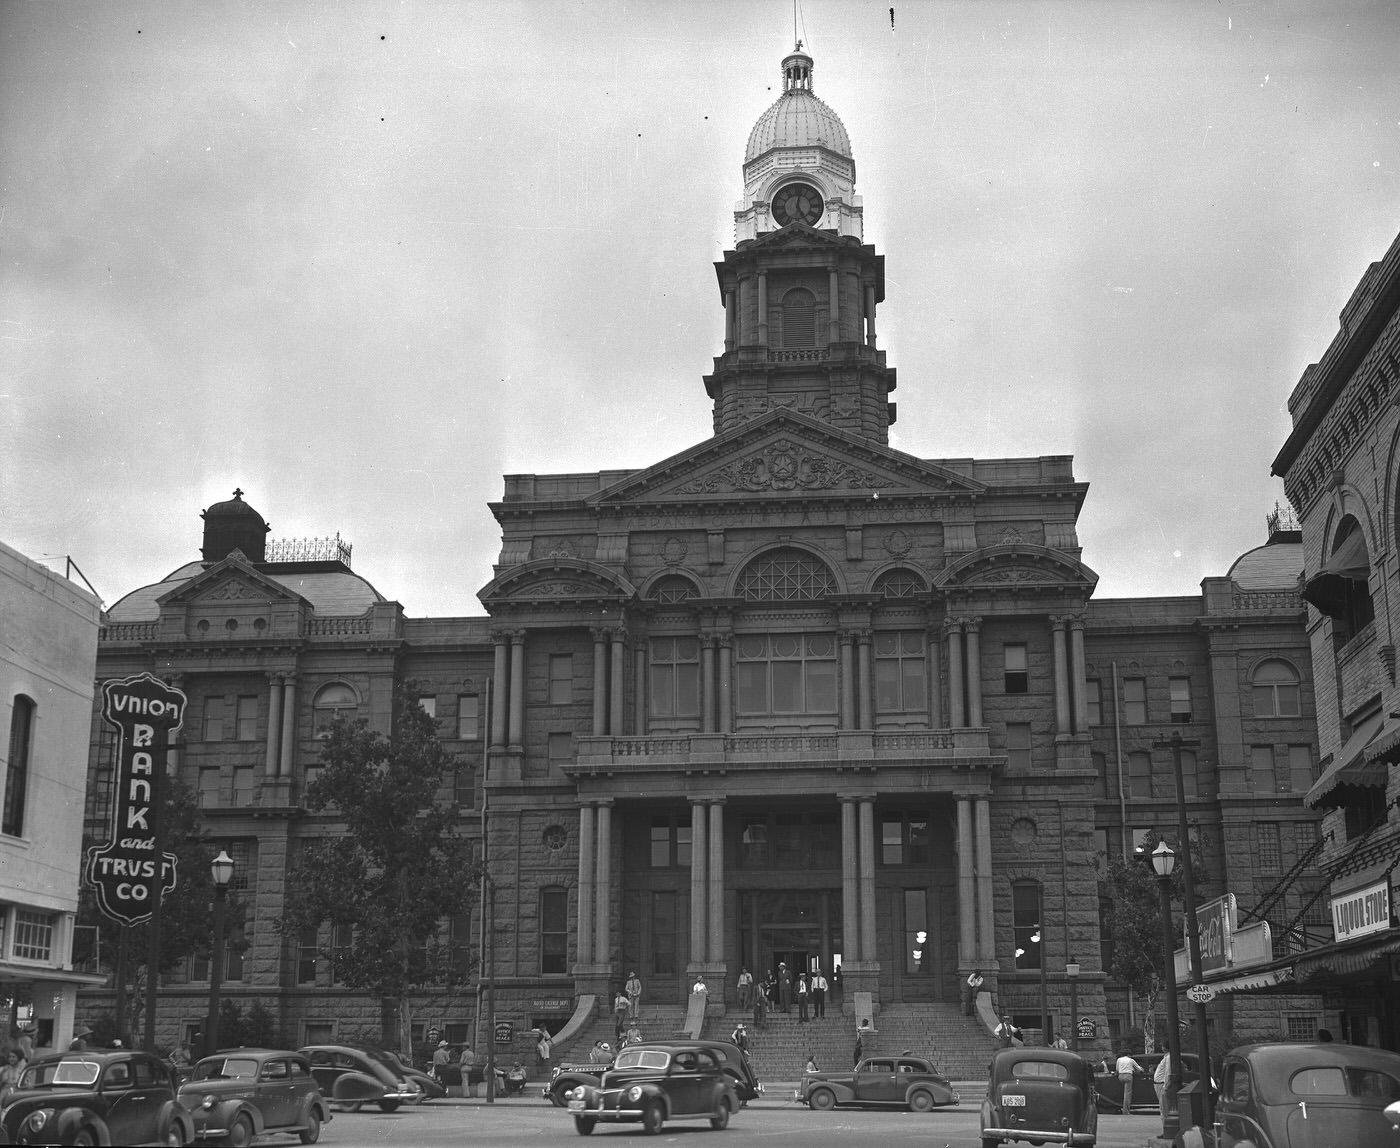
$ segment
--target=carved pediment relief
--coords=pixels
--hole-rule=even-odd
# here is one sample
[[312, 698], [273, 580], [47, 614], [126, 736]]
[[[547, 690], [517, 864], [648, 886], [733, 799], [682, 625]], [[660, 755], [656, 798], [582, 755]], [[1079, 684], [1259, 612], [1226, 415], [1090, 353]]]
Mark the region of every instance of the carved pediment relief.
[[229, 578], [194, 596], [191, 604], [198, 605], [231, 602], [243, 602], [265, 604], [269, 601], [265, 591], [259, 587], [255, 587], [237, 578]]
[[749, 453], [678, 488], [678, 493], [693, 494], [775, 491], [876, 490], [907, 487], [906, 483], [896, 481], [875, 471], [793, 439], [783, 438]]
[[480, 591], [482, 602], [561, 601], [587, 599], [627, 600], [635, 596], [635, 587], [623, 577], [600, 565], [577, 558], [559, 557], [528, 562], [495, 578]]
[[995, 587], [1074, 586], [1092, 589], [1099, 576], [1073, 557], [1040, 545], [1014, 541], [1005, 541], [998, 545], [977, 550], [949, 567], [937, 581], [945, 587], [965, 587], [984, 586]]

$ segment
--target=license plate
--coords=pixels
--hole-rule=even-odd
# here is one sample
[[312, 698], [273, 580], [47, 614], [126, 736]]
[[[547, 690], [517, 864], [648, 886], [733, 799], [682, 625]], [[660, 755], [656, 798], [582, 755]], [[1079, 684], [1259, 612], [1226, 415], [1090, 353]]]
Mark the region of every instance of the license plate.
[[1025, 1107], [1025, 1096], [1020, 1094], [1004, 1094], [1001, 1099], [1004, 1106], [1011, 1107]]
[[575, 1099], [568, 1101], [568, 1111], [580, 1111], [584, 1110], [586, 1106], [584, 1101]]

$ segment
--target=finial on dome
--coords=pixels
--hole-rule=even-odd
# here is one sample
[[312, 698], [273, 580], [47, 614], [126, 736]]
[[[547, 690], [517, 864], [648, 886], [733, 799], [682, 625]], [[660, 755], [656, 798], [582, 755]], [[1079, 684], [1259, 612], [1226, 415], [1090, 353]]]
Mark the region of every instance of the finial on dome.
[[812, 57], [802, 50], [802, 41], [798, 39], [793, 53], [783, 59], [784, 94], [800, 91], [812, 92], [812, 75], [814, 64]]

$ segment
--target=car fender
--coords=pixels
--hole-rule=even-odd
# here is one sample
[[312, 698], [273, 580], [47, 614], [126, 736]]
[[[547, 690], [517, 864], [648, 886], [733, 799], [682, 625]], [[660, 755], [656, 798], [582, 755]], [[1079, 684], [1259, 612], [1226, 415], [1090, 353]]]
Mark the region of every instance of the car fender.
[[552, 1092], [558, 1089], [566, 1089], [581, 1086], [597, 1087], [601, 1078], [601, 1073], [591, 1074], [574, 1070], [565, 1070], [557, 1072], [547, 1085], [546, 1091]]
[[212, 1111], [217, 1123], [227, 1127], [240, 1115], [246, 1114], [252, 1125], [255, 1134], [263, 1134], [265, 1121], [261, 1110], [243, 1098], [229, 1098], [219, 1102]]
[[993, 1106], [989, 1100], [984, 1099], [981, 1103], [980, 1108], [980, 1126], [983, 1130], [994, 1125], [994, 1111]]
[[298, 1122], [305, 1125], [311, 1113], [315, 1113], [322, 1123], [329, 1123], [333, 1117], [328, 1105], [320, 1093], [312, 1093], [304, 1097], [298, 1115]]
[[643, 1095], [639, 1103], [659, 1102], [665, 1118], [669, 1119], [671, 1112], [668, 1094], [658, 1085], [654, 1083], [641, 1084]]
[[180, 1125], [184, 1134], [183, 1138], [185, 1143], [192, 1143], [195, 1137], [195, 1131], [194, 1122], [191, 1114], [176, 1098], [165, 1103], [162, 1109], [158, 1126], [163, 1138], [173, 1125]]
[[382, 1082], [366, 1073], [355, 1071], [347, 1071], [338, 1076], [333, 1084], [332, 1098], [338, 1102], [373, 1101], [382, 1098], [387, 1090]]
[[905, 1103], [908, 1104], [915, 1093], [923, 1092], [931, 1095], [934, 1106], [941, 1106], [953, 1103], [953, 1092], [950, 1088], [931, 1081], [916, 1081], [906, 1089], [904, 1097]]
[[824, 1080], [819, 1078], [812, 1081], [807, 1093], [819, 1085], [828, 1088], [835, 1096], [838, 1103], [850, 1103], [856, 1099], [856, 1092], [852, 1084], [831, 1080]]
[[[71, 1143], [81, 1129], [85, 1127], [93, 1129], [99, 1145], [108, 1146], [113, 1144], [110, 1131], [104, 1120], [90, 1109], [78, 1107], [64, 1109], [58, 1112], [52, 1125], [57, 1134], [51, 1138], [60, 1142]], [[46, 1141], [50, 1139], [49, 1127], [46, 1127], [43, 1134]]]
[[740, 1099], [732, 1077], [724, 1075], [717, 1082], [712, 1097], [711, 1109], [716, 1110], [722, 1099], [728, 1099], [731, 1114], [737, 1112], [740, 1107]]

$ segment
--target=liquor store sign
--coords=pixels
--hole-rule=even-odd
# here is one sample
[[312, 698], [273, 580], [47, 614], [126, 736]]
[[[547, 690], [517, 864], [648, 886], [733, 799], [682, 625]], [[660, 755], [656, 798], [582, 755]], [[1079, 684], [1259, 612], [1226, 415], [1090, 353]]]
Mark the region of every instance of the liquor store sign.
[[1384, 930], [1391, 924], [1391, 902], [1389, 882], [1387, 877], [1378, 882], [1331, 898], [1330, 903], [1336, 941], [1342, 941]]
[[185, 693], [148, 673], [103, 683], [102, 717], [117, 735], [117, 758], [113, 776], [111, 839], [88, 849], [84, 876], [96, 891], [99, 908], [108, 917], [130, 926], [151, 918], [159, 900], [176, 885], [176, 856], [161, 849], [157, 836], [156, 801], [165, 772], [169, 735], [181, 726], [186, 703]]

